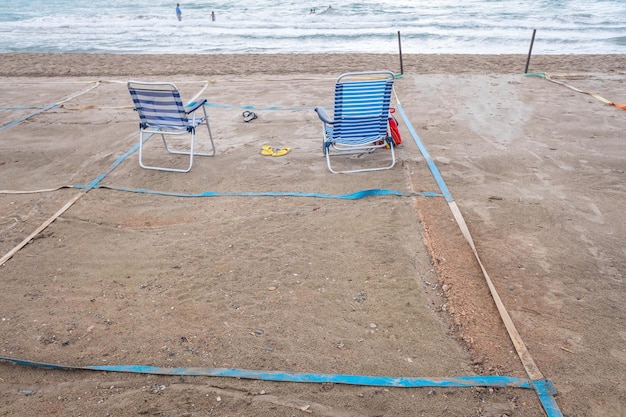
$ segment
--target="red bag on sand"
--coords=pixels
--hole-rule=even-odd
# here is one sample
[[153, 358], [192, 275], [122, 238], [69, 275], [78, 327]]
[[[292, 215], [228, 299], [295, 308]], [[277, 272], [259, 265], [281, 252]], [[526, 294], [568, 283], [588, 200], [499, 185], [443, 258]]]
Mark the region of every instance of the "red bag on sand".
[[401, 145], [402, 141], [398, 126], [397, 121], [393, 115], [394, 111], [395, 113], [395, 108], [390, 108], [389, 121], [389, 131], [395, 146]]

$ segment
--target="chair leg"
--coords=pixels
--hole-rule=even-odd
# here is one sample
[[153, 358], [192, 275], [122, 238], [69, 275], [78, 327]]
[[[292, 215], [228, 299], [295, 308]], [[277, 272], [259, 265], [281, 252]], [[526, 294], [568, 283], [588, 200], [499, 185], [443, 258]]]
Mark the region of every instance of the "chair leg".
[[204, 116], [204, 120], [203, 124], [205, 124], [207, 128], [208, 133], [211, 146], [211, 152], [205, 153], [196, 153], [196, 155], [201, 156], [213, 156], [216, 154], [216, 150], [211, 130], [209, 123], [208, 116], [206, 113], [206, 111], [203, 106]]
[[[203, 107], [205, 118], [201, 124], [206, 125], [209, 137], [211, 148], [210, 152], [195, 152], [195, 142], [196, 138], [195, 131], [190, 132], [191, 135], [190, 150], [177, 150], [169, 146], [167, 142], [166, 136], [168, 136], [168, 132], [146, 131], [140, 130], [139, 162], [142, 168], [173, 172], [189, 172], [193, 165], [194, 156], [214, 156], [216, 153], [216, 149], [207, 115], [206, 116], [206, 111]], [[161, 167], [146, 165], [143, 161], [144, 143], [149, 140], [152, 134], [160, 134], [165, 150], [169, 153], [179, 155], [185, 155], [189, 157], [189, 163], [188, 167], [184, 169]], [[148, 133], [151, 135], [146, 138], [144, 138], [144, 133]], [[174, 133], [174, 135], [179, 135], [179, 133]]]
[[[328, 168], [331, 173], [354, 173], [361, 172], [378, 171], [390, 169], [394, 167], [396, 163], [395, 152], [395, 147], [392, 141], [388, 141], [390, 149], [391, 155], [391, 163], [385, 166], [372, 168], [365, 168], [348, 170], [338, 171], [332, 168], [331, 163], [331, 158], [330, 149], [325, 149], [325, 154]], [[337, 154], [333, 156], [338, 156], [343, 154]], [[345, 153], [342, 155], [346, 155]]]
[[212, 135], [209, 123], [208, 116], [206, 115], [206, 111], [203, 107], [205, 113], [205, 117], [202, 124], [206, 125], [208, 133], [211, 146], [211, 152], [194, 152], [194, 148], [193, 146], [194, 142], [195, 130], [192, 134], [192, 144], [190, 152], [182, 151], [170, 150], [167, 146], [164, 138], [165, 149], [169, 152], [175, 154], [187, 155], [191, 152], [196, 156], [214, 156], [216, 153], [216, 149]]
[[216, 150], [211, 130], [209, 122], [209, 118], [206, 112], [206, 108], [204, 106], [202, 107], [204, 114], [204, 120], [207, 127], [208, 132], [211, 145], [212, 151], [208, 156], [213, 156], [216, 154]]
[[144, 131], [140, 130], [139, 145], [139, 163], [142, 168], [146, 168], [146, 167], [143, 162], [143, 145], [144, 143], [143, 132]]
[[[190, 155], [193, 151], [193, 147], [191, 146], [189, 151], [172, 149], [168, 146], [167, 141], [164, 134], [161, 134], [163, 143], [166, 151], [172, 154], [183, 155]], [[192, 135], [192, 140], [191, 144], [192, 146], [193, 142], [193, 133]]]
[[[145, 133], [142, 129], [140, 132], [139, 155], [139, 163], [142, 168], [162, 171], [173, 172], [178, 172], [185, 173], [190, 171], [192, 167], [193, 163], [193, 155], [194, 135], [192, 132], [191, 147], [190, 152], [184, 152], [172, 150], [169, 149], [165, 137], [165, 135], [161, 133], [162, 140], [164, 144], [165, 148], [169, 153], [178, 154], [189, 155], [189, 164], [187, 168], [183, 169], [176, 168], [160, 167], [151, 165], [147, 165], [143, 162], [144, 144], [150, 139], [150, 135], [148, 138], [144, 139], [144, 133]], [[155, 133], [152, 131], [151, 135]]]

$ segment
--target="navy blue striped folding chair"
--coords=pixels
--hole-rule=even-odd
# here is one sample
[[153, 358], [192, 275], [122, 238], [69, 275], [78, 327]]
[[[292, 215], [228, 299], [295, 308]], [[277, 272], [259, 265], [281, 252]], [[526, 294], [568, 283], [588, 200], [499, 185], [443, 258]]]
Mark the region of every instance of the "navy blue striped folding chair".
[[[334, 173], [346, 173], [383, 170], [393, 168], [396, 162], [394, 149], [394, 143], [388, 131], [389, 110], [394, 79], [394, 74], [390, 71], [375, 71], [371, 72], [354, 72], [342, 74], [337, 80], [335, 87], [334, 118], [330, 118], [323, 107], [314, 108], [323, 123], [323, 151], [326, 158], [328, 169]], [[361, 168], [345, 169], [341, 170], [332, 168], [331, 158], [338, 155], [356, 155], [358, 160], [363, 161]], [[366, 167], [361, 156], [373, 153], [378, 150], [389, 152], [391, 162], [387, 163], [387, 156], [384, 164], [378, 159]]]
[[[193, 165], [194, 156], [214, 156], [216, 151], [205, 107], [206, 99], [202, 99], [187, 106], [184, 105], [177, 87], [173, 83], [129, 81], [127, 85], [140, 121], [139, 163], [142, 168], [176, 172], [189, 172]], [[160, 135], [165, 149], [168, 153], [188, 156], [188, 164], [180, 168], [175, 166], [182, 164], [176, 160], [170, 162], [169, 167], [144, 164], [145, 145], [152, 135]], [[211, 152], [199, 152], [195, 151], [196, 130], [201, 124], [206, 126], [210, 143]], [[150, 160], [154, 160], [156, 152], [151, 149]]]

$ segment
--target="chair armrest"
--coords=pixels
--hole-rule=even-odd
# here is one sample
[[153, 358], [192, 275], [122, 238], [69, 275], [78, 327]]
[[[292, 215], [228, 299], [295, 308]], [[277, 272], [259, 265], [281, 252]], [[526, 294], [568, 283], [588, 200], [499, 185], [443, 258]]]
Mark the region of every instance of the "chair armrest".
[[328, 115], [323, 107], [316, 107], [315, 110], [319, 117], [324, 123], [329, 124], [334, 124], [334, 120], [333, 122]]
[[200, 107], [204, 105], [207, 101], [207, 99], [202, 99], [198, 101], [190, 103], [190, 105], [189, 106], [185, 106], [185, 110], [186, 114], [189, 114], [195, 111]]

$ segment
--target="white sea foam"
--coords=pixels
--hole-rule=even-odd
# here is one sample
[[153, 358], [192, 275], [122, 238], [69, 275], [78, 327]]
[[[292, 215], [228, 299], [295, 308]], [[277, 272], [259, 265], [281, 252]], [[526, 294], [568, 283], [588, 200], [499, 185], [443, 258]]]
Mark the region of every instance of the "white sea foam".
[[[527, 53], [533, 29], [538, 29], [533, 52], [547, 54], [626, 53], [626, 0], [536, 0], [532, 2], [517, 0], [388, 0], [332, 1], [332, 8], [314, 1], [308, 4], [301, 1], [257, 0], [250, 2], [192, 0], [181, 3], [184, 19], [179, 23], [174, 13], [175, 3], [150, 0], [14, 0], [0, 12], [0, 52], [169, 53], [331, 53], [354, 52], [393, 53], [398, 52], [398, 31], [401, 36], [402, 50], [406, 53]], [[211, 11], [216, 13], [216, 21], [211, 21]]]

